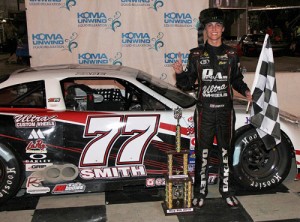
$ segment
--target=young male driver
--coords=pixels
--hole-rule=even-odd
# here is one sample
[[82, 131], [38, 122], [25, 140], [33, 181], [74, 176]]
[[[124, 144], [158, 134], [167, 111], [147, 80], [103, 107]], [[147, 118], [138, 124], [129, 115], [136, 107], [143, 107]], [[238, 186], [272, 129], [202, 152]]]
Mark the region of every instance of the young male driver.
[[235, 206], [240, 204], [234, 195], [233, 189], [230, 183], [231, 179], [230, 167], [231, 161], [231, 151], [235, 120], [235, 115], [233, 107], [233, 88], [244, 96], [251, 102], [252, 97], [249, 89], [244, 81], [239, 65], [239, 59], [234, 49], [226, 45], [222, 41], [222, 34], [224, 30], [224, 15], [221, 9], [214, 8], [211, 8], [201, 11], [199, 19], [204, 27], [204, 32], [207, 38], [206, 42], [191, 50], [190, 53], [187, 66], [184, 72], [181, 57], [173, 64], [173, 68], [176, 74], [176, 83], [178, 87], [184, 90], [188, 90], [193, 88], [196, 82], [198, 83], [197, 97], [198, 103], [194, 114], [196, 141], [196, 147], [195, 149], [196, 155], [194, 193], [193, 206], [203, 207], [208, 191], [208, 161], [213, 144], [214, 136], [216, 136], [221, 161], [220, 166], [220, 177], [219, 190], [226, 203], [230, 206]]

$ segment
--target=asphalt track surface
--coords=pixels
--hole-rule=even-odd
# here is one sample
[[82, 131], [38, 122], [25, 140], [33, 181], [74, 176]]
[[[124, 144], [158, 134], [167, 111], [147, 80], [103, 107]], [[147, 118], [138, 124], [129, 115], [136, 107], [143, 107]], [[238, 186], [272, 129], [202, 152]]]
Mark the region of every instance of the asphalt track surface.
[[[184, 222], [192, 222], [196, 221], [207, 222], [213, 222], [218, 221], [222, 222], [237, 221], [243, 222], [254, 221], [260, 222], [267, 221], [282, 221], [289, 222], [300, 221], [300, 181], [295, 181], [296, 168], [294, 164], [290, 173], [282, 185], [275, 189], [264, 193], [251, 193], [240, 191], [237, 192], [237, 197], [242, 205], [234, 208], [229, 208], [222, 199], [218, 192], [218, 185], [210, 185], [208, 197], [203, 208], [197, 209], [192, 213], [185, 215], [179, 215], [165, 216], [162, 206], [164, 199], [163, 190], [158, 190], [146, 189], [138, 187], [121, 191], [96, 193], [53, 196], [35, 197], [16, 197], [0, 207], [0, 222], [71, 222], [75, 221], [82, 222], [96, 222], [100, 221], [121, 222], [171, 222], [175, 221]], [[299, 57], [275, 58], [276, 70], [281, 71], [300, 71]], [[14, 71], [14, 70], [27, 67], [26, 65], [10, 64], [5, 64], [5, 55], [0, 55], [0, 75]], [[257, 58], [253, 57], [246, 57], [241, 59], [242, 66], [246, 66], [247, 72], [254, 72], [257, 62]]]

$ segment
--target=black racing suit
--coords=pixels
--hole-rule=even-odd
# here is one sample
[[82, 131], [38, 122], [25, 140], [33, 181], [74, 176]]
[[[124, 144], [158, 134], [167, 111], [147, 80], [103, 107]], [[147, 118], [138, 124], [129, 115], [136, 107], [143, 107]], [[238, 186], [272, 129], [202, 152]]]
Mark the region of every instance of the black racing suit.
[[221, 194], [224, 198], [233, 195], [229, 180], [231, 156], [231, 140], [233, 137], [235, 120], [235, 116], [233, 108], [233, 88], [240, 93], [245, 96], [245, 92], [249, 89], [243, 80], [243, 76], [239, 67], [239, 59], [234, 49], [224, 44], [219, 47], [214, 47], [206, 43], [206, 44], [191, 50], [190, 53], [186, 70], [182, 73], [176, 75], [176, 83], [178, 87], [184, 90], [191, 90], [198, 81], [198, 86], [197, 97], [198, 103], [196, 107], [194, 118], [195, 127], [196, 145], [195, 152], [196, 156], [195, 173], [194, 197], [199, 198], [205, 198], [207, 194], [208, 174], [208, 162], [214, 139], [216, 135], [220, 158], [220, 178], [219, 189]]

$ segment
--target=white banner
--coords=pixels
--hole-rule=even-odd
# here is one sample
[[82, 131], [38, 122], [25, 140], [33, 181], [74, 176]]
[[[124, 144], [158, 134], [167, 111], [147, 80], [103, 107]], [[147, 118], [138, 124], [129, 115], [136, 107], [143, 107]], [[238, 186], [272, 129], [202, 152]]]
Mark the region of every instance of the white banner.
[[69, 64], [111, 64], [122, 65], [140, 69], [172, 84], [175, 84], [174, 73], [171, 65], [177, 60], [178, 52], [182, 53], [185, 65], [191, 48], [197, 47], [197, 37], [198, 19], [200, 11], [208, 7], [210, 1], [188, 0], [26, 0], [29, 49], [32, 67], [46, 65]]

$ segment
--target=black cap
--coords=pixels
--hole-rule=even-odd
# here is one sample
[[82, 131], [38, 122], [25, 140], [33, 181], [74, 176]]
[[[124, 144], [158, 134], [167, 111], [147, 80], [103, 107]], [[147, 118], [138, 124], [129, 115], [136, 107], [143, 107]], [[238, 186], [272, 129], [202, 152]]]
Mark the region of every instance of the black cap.
[[199, 19], [201, 23], [205, 26], [207, 23], [212, 22], [217, 22], [223, 24], [224, 22], [224, 14], [222, 10], [217, 8], [209, 8], [200, 12], [200, 16]]

